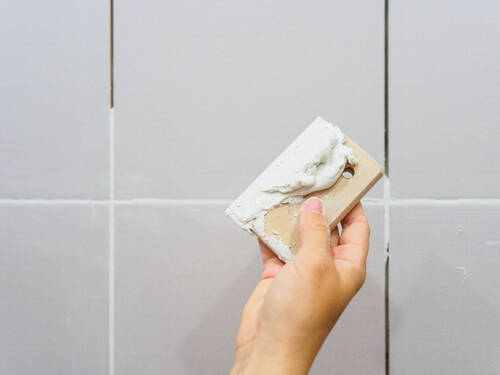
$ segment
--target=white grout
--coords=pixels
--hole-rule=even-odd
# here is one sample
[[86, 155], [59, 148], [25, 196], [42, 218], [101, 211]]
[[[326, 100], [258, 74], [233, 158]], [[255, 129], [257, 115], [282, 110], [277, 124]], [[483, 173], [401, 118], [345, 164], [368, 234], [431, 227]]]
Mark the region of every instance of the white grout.
[[392, 206], [400, 206], [409, 205], [413, 206], [420, 205], [424, 206], [425, 205], [500, 205], [500, 199], [496, 198], [470, 198], [464, 199], [460, 198], [454, 199], [427, 199], [415, 198], [405, 199], [391, 198], [388, 203]]
[[[208, 198], [204, 199], [186, 198], [173, 199], [151, 198], [119, 199], [110, 199], [103, 200], [81, 199], [0, 199], [0, 205], [54, 205], [58, 204], [67, 205], [78, 204], [127, 205], [229, 205], [234, 199], [216, 199]], [[385, 203], [384, 199], [374, 198], [366, 198], [361, 200], [364, 205], [380, 205]]]
[[110, 109], [109, 123], [110, 121], [109, 132], [109, 196], [111, 201], [113, 201], [115, 197], [115, 119], [114, 108]]
[[[120, 205], [185, 205], [229, 204], [234, 200], [230, 198], [146, 198], [123, 199], [115, 199], [112, 195], [111, 199], [76, 199], [54, 198], [8, 198], [0, 199], [0, 205], [54, 205], [59, 204], [76, 205], [85, 204], [92, 205], [96, 204], [101, 205], [109, 205], [111, 204]], [[363, 204], [388, 204], [389, 206], [418, 205], [454, 205], [458, 204], [471, 205], [477, 204], [480, 205], [500, 205], [500, 198], [480, 198], [436, 199], [414, 198], [365, 198], [361, 200]]]
[[391, 198], [390, 181], [388, 176], [384, 174], [383, 183], [384, 211], [384, 251], [385, 255], [384, 274], [384, 301], [385, 340], [385, 373], [389, 375], [390, 345], [390, 297], [389, 290], [390, 282], [389, 284], [390, 248], [390, 204]]
[[108, 281], [109, 300], [108, 313], [108, 351], [109, 375], [114, 375], [115, 371], [115, 211], [114, 207], [115, 203], [115, 145], [115, 122], [114, 109], [110, 108], [109, 129], [109, 202], [109, 258]]
[[0, 200], [0, 205], [58, 205], [62, 204], [77, 205], [83, 204], [84, 205], [89, 205], [100, 204], [105, 205], [109, 204], [109, 200], [103, 200], [81, 199], [64, 199], [66, 198], [59, 199], [31, 198], [13, 198], [5, 198]]
[[383, 179], [384, 211], [384, 243], [386, 262], [387, 262], [389, 257], [390, 235], [390, 207], [391, 202], [390, 187], [390, 180], [385, 174]]
[[123, 205], [181, 205], [215, 205], [219, 204], [228, 205], [234, 200], [232, 199], [192, 199], [188, 198], [184, 199], [165, 199], [143, 198], [137, 198], [138, 199], [115, 200], [116, 204]]
[[363, 198], [362, 200], [361, 198], [361, 203], [366, 206], [369, 205], [382, 205], [384, 204], [384, 200], [379, 198]]

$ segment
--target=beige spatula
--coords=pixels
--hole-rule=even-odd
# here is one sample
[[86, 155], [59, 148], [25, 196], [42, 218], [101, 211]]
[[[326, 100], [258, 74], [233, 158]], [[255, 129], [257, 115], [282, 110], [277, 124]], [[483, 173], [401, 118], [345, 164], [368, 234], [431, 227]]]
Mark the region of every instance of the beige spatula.
[[[346, 137], [345, 145], [352, 149], [358, 161], [356, 165], [347, 165], [342, 176], [337, 181], [334, 185], [327, 189], [312, 193], [304, 197], [304, 200], [313, 195], [322, 199], [328, 222], [331, 228], [337, 225], [383, 175], [381, 166], [369, 155], [349, 139]], [[300, 245], [296, 228], [296, 219], [301, 203], [286, 203], [269, 210], [265, 215], [265, 237], [279, 239], [285, 245], [289, 246], [293, 254], [295, 255]]]

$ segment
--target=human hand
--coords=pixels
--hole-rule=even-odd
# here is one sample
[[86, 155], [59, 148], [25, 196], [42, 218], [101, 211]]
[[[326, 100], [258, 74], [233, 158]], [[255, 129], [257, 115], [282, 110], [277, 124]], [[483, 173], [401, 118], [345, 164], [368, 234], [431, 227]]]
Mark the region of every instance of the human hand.
[[242, 319], [236, 342], [235, 363], [230, 375], [243, 374], [247, 375], [260, 374], [286, 375], [307, 374], [319, 349], [348, 303], [364, 283], [365, 278], [370, 229], [361, 204], [356, 205], [342, 221], [342, 234], [340, 238], [336, 227], [331, 234], [322, 210], [322, 202], [317, 198], [310, 198], [302, 206], [298, 219], [298, 228], [301, 246], [294, 260], [285, 264], [278, 259], [267, 246], [259, 241], [264, 267], [260, 281], [243, 309]]

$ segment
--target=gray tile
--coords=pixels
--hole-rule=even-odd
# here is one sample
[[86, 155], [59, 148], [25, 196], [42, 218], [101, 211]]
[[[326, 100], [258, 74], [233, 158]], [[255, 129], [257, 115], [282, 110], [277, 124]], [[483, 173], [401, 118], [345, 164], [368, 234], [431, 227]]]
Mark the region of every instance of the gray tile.
[[0, 58], [1, 62], [0, 85], [0, 196], [11, 198], [72, 198], [104, 198], [108, 196], [108, 158], [109, 66], [109, 3], [98, 0], [79, 2], [56, 0], [49, 3], [21, 0], [2, 2], [0, 6], [0, 34], [5, 36], [0, 43]]
[[159, 206], [117, 206], [116, 214], [116, 374], [172, 374], [229, 373], [234, 353], [234, 342], [239, 324], [241, 309], [256, 283], [260, 274], [260, 261], [255, 240], [237, 228], [223, 212], [225, 206], [220, 205], [196, 206], [173, 205]]
[[500, 283], [499, 279], [500, 257], [500, 205], [473, 205], [448, 204], [444, 205], [400, 206], [391, 208], [390, 303], [390, 354], [391, 374], [500, 374], [500, 320]]
[[466, 197], [500, 197], [500, 164], [490, 162], [498, 159], [498, 150], [500, 107], [498, 103], [498, 93], [500, 89], [500, 49], [491, 47], [500, 44], [500, 25], [497, 21], [500, 10], [500, 2], [491, 0], [478, 2], [472, 6], [466, 1], [436, 0], [402, 1], [390, 2], [390, 169], [393, 195], [399, 197], [430, 197], [435, 198]]
[[85, 205], [31, 205], [13, 206], [1, 205], [0, 210], [0, 334], [0, 374], [107, 374], [108, 320], [108, 250], [108, 216], [106, 207]]
[[[116, 125], [117, 195], [121, 197], [235, 197], [318, 115], [339, 124], [346, 134], [383, 163], [383, 1], [339, 2], [310, 1], [306, 2], [275, 1], [265, 3], [224, 1], [213, 4], [198, 0], [175, 2], [152, 1], [146, 4], [125, 0], [116, 4], [115, 61], [116, 82], [115, 95]], [[380, 197], [380, 184], [376, 189]]]
[[[225, 206], [219, 205], [192, 206], [188, 205], [141, 206], [118, 205], [116, 211], [116, 373], [122, 375], [142, 373], [152, 374], [227, 374], [233, 363], [234, 345], [242, 308], [258, 280], [261, 268], [256, 241], [238, 228], [223, 212]], [[364, 288], [346, 312], [319, 356], [312, 373], [324, 373], [329, 369], [370, 371], [370, 373], [383, 373], [383, 281], [382, 206], [367, 208], [373, 230], [373, 244], [369, 264], [368, 280]]]

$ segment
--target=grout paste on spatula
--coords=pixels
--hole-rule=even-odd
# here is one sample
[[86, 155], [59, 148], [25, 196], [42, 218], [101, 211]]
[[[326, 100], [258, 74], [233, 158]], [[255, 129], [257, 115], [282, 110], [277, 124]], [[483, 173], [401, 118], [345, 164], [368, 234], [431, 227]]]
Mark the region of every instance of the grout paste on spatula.
[[342, 174], [347, 163], [353, 165], [357, 163], [352, 149], [344, 145], [345, 139], [344, 135], [339, 128], [318, 117], [288, 146], [226, 210], [227, 214], [242, 228], [250, 233], [258, 235], [283, 261], [291, 261], [294, 256], [289, 246], [284, 244], [279, 238], [266, 236], [264, 228], [264, 215], [271, 209], [283, 203], [301, 202], [305, 195], [331, 187]]

